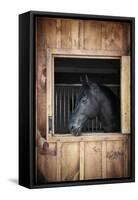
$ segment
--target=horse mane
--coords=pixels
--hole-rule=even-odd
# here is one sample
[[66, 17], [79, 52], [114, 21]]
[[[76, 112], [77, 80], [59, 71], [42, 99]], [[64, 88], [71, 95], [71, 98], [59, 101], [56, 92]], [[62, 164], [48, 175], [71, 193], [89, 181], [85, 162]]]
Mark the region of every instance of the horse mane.
[[108, 87], [104, 85], [99, 85], [98, 83], [98, 87], [99, 86], [101, 90], [105, 95], [111, 103], [112, 105], [113, 110], [116, 112], [117, 110], [115, 109], [118, 109], [120, 104], [120, 101], [118, 96], [116, 96], [114, 92]]

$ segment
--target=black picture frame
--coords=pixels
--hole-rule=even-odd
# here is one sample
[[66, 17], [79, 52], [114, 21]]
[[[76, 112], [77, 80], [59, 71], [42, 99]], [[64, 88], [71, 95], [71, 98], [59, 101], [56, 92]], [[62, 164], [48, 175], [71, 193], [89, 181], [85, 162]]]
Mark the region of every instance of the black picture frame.
[[[44, 188], [51, 187], [70, 186], [87, 185], [115, 183], [119, 183], [134, 182], [135, 180], [135, 18], [131, 17], [122, 17], [93, 15], [81, 14], [66, 13], [44, 12], [34, 11], [30, 11], [19, 15], [19, 184], [26, 187], [31, 188]], [[35, 65], [36, 67], [35, 54], [35, 18], [39, 16], [55, 17], [65, 18], [84, 19], [90, 19], [112, 21], [122, 21], [129, 22], [131, 25], [131, 61], [131, 82], [132, 86], [131, 101], [131, 109], [132, 107], [131, 117], [132, 121], [131, 126], [132, 133], [131, 148], [131, 176], [128, 178], [102, 179], [94, 180], [59, 182], [49, 183], [41, 185], [35, 184], [35, 172], [36, 168], [35, 163], [35, 126], [35, 78]]]

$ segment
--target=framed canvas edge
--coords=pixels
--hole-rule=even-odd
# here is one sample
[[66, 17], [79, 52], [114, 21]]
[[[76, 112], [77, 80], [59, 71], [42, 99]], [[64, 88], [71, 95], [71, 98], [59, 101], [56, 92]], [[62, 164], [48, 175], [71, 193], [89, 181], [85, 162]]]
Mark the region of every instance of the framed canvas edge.
[[[58, 187], [71, 186], [92, 185], [103, 184], [124, 183], [131, 182], [135, 182], [135, 17], [122, 17], [116, 16], [94, 15], [83, 14], [65, 13], [49, 12], [37, 11], [30, 11], [25, 13], [30, 15], [29, 16], [29, 58], [28, 62], [29, 66], [29, 100], [28, 104], [29, 108], [29, 131], [28, 129], [29, 135], [28, 139], [29, 149], [29, 163], [28, 163], [30, 175], [29, 173], [29, 182], [26, 184], [21, 184], [19, 180], [20, 185], [27, 187], [31, 189], [40, 188]], [[132, 55], [131, 64], [131, 85], [132, 83], [131, 92], [131, 109], [132, 107], [131, 117], [132, 121], [131, 126], [132, 133], [131, 146], [131, 176], [127, 178], [106, 179], [90, 180], [79, 181], [61, 182], [53, 182], [45, 184], [36, 184], [35, 175], [36, 168], [35, 155], [35, 137], [34, 132], [36, 132], [35, 127], [35, 71], [36, 67], [35, 58], [35, 18], [39, 16], [40, 17], [55, 17], [72, 18], [87, 19], [91, 19], [111, 21], [115, 20], [116, 21], [125, 21], [130, 23], [131, 25], [131, 57]], [[19, 15], [19, 17], [25, 14], [24, 12], [23, 14]], [[21, 33], [19, 29], [19, 31], [19, 36]], [[19, 134], [19, 140], [21, 136]], [[19, 66], [20, 68], [20, 63]], [[19, 178], [20, 180], [20, 175]]]

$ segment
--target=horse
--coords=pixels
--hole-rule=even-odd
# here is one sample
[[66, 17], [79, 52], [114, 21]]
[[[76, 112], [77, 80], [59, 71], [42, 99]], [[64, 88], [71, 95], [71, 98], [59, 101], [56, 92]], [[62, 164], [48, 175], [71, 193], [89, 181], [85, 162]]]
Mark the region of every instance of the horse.
[[102, 125], [104, 133], [119, 132], [120, 128], [120, 104], [119, 99], [112, 91], [109, 87], [100, 84], [94, 83], [88, 80], [84, 84], [83, 82], [82, 90], [79, 95], [77, 101], [76, 105], [73, 112], [72, 112], [68, 127], [69, 127], [69, 132], [73, 134], [74, 136], [78, 136], [81, 135], [81, 131], [84, 126], [85, 126], [89, 119], [93, 119], [97, 116]]

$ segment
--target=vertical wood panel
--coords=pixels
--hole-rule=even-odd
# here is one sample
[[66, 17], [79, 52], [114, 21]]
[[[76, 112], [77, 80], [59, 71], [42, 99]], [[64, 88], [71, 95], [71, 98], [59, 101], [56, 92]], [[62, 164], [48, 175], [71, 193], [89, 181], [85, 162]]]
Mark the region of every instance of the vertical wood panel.
[[79, 166], [80, 160], [79, 158], [80, 154], [79, 143], [63, 143], [62, 146], [62, 173], [61, 171], [62, 175], [62, 181], [77, 180], [79, 180], [79, 170], [80, 172]]
[[84, 48], [84, 22], [85, 21], [81, 20], [79, 22], [79, 48], [82, 49]]
[[66, 48], [77, 49], [79, 46], [79, 20], [62, 20], [62, 26], [61, 30], [63, 31], [61, 31], [62, 37], [61, 35], [62, 41], [62, 48]]
[[107, 169], [106, 162], [106, 141], [102, 141], [102, 178], [106, 178], [107, 174], [106, 176], [106, 167]]
[[[41, 174], [41, 178], [40, 176], [39, 180], [42, 184], [44, 180], [47, 182], [56, 181], [57, 173], [57, 162], [56, 155], [44, 154], [43, 156], [42, 154], [38, 152], [38, 158], [37, 162], [38, 166], [38, 174]], [[56, 148], [56, 144], [49, 144], [49, 148], [55, 149]]]
[[72, 20], [71, 22], [72, 36], [72, 49], [76, 49], [79, 48], [79, 21], [77, 20]]
[[130, 104], [130, 97], [131, 99], [130, 94], [131, 96], [130, 85], [130, 56], [122, 56], [121, 61], [121, 119], [122, 133], [130, 133], [131, 120], [130, 115], [131, 111]]
[[57, 48], [61, 48], [61, 19], [57, 19], [57, 27], [56, 25], [57, 33]]
[[46, 135], [46, 122], [45, 124], [46, 118], [46, 108], [45, 110], [46, 104], [46, 90], [42, 90], [41, 84], [40, 83], [42, 72], [45, 69], [46, 65], [45, 48], [46, 48], [45, 39], [45, 20], [38, 18], [36, 22], [36, 58], [36, 87], [37, 85], [36, 92], [36, 104], [37, 126], [42, 136], [45, 137]]
[[84, 48], [87, 49], [101, 49], [101, 35], [102, 37], [101, 32], [101, 22], [89, 21], [84, 21]]
[[102, 49], [111, 50], [122, 50], [123, 48], [123, 27], [121, 23], [107, 22], [103, 22], [102, 25]]
[[122, 141], [108, 141], [107, 144], [107, 153], [106, 157], [107, 157], [106, 163], [107, 167], [107, 178], [116, 178], [123, 177], [124, 175], [124, 146]]
[[57, 23], [56, 19], [46, 19], [45, 28], [45, 36], [46, 44], [46, 48], [56, 48], [57, 46], [57, 30], [56, 26], [57, 28]]
[[62, 160], [62, 156], [61, 147], [62, 147], [60, 142], [57, 142], [57, 178], [56, 179], [57, 181], [61, 181], [61, 169], [62, 165], [61, 167]]
[[130, 47], [131, 43], [130, 38], [130, 24], [126, 23], [124, 23], [123, 25], [122, 23], [123, 29], [123, 48], [126, 53], [126, 55], [130, 55]]
[[85, 173], [85, 179], [91, 179], [102, 178], [102, 147], [101, 142], [85, 142], [85, 154], [84, 152], [85, 158], [85, 170], [84, 175]]
[[128, 177], [129, 175], [129, 163], [130, 165], [129, 160], [129, 150], [130, 152], [129, 145], [129, 138], [127, 137], [124, 141], [124, 177]]
[[62, 43], [62, 48], [71, 48], [72, 46], [71, 30], [71, 20], [62, 20], [62, 30], [61, 28], [62, 32], [60, 33], [62, 33], [61, 38], [62, 38], [62, 42], [61, 45]]
[[80, 142], [80, 180], [84, 180], [84, 142]]

